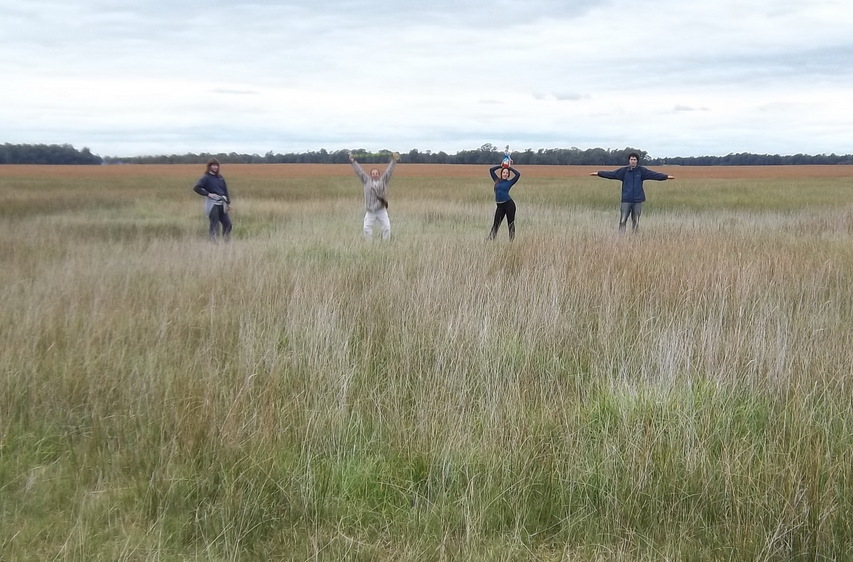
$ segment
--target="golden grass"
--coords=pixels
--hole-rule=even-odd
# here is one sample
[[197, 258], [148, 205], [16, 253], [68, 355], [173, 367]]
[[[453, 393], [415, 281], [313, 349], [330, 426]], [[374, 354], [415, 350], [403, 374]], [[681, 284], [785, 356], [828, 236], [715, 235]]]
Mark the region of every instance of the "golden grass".
[[517, 241], [485, 241], [494, 205], [485, 167], [401, 167], [391, 186], [392, 242], [361, 241], [361, 186], [347, 166], [222, 166], [235, 194], [235, 236], [232, 245], [207, 244], [200, 198], [191, 191], [199, 166], [0, 167], [0, 342], [0, 559], [455, 559], [586, 560], [846, 559], [853, 555], [853, 431], [851, 326], [853, 322], [853, 186], [845, 177], [819, 176], [823, 169], [744, 169], [731, 179], [710, 177], [720, 169], [684, 169], [673, 182], [652, 183], [640, 235], [615, 236], [618, 184], [586, 176], [583, 169], [529, 170], [513, 192], [519, 204]]

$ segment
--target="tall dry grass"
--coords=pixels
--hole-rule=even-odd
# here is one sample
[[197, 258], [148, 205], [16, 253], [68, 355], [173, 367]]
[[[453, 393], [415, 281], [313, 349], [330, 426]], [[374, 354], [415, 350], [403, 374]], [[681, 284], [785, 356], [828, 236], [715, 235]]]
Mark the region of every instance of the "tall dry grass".
[[640, 235], [616, 236], [617, 183], [582, 176], [524, 178], [513, 191], [519, 207], [517, 241], [485, 241], [493, 210], [488, 178], [399, 174], [392, 183], [392, 242], [361, 241], [360, 184], [347, 174], [270, 174], [248, 167], [223, 168], [235, 194], [235, 239], [230, 245], [206, 243], [200, 198], [190, 191], [197, 169], [140, 166], [60, 175], [9, 170], [0, 175], [0, 303], [0, 559], [204, 559], [593, 560], [846, 559], [853, 554], [851, 512], [851, 326], [853, 322], [853, 212], [850, 179], [690, 178], [651, 184]]

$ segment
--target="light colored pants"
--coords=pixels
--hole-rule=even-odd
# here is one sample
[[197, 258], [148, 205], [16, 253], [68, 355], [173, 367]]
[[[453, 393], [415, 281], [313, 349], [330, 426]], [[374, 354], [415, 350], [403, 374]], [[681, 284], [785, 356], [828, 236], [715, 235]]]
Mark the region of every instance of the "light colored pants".
[[363, 231], [365, 239], [370, 240], [373, 238], [373, 225], [377, 220], [380, 224], [382, 239], [390, 239], [391, 229], [390, 219], [387, 210], [384, 208], [377, 212], [367, 211], [364, 218], [363, 227]]

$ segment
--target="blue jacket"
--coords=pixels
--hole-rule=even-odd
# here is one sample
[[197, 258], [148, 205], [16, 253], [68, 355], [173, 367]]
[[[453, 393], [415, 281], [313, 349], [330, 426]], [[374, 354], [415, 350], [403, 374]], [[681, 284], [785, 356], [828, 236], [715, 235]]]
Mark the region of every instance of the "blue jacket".
[[495, 172], [502, 166], [497, 165], [490, 168], [489, 172], [491, 177], [495, 183], [494, 187], [496, 203], [501, 203], [510, 200], [510, 190], [520, 178], [520, 174], [516, 169], [509, 167], [510, 172], [514, 173], [514, 176], [507, 180], [500, 179]]
[[641, 166], [637, 166], [632, 169], [627, 165], [614, 171], [597, 171], [598, 176], [607, 179], [622, 180], [622, 193], [621, 202], [626, 203], [633, 203], [644, 202], [646, 199], [643, 187], [643, 180], [650, 180], [663, 181], [668, 179], [668, 175], [663, 173], [653, 171]]

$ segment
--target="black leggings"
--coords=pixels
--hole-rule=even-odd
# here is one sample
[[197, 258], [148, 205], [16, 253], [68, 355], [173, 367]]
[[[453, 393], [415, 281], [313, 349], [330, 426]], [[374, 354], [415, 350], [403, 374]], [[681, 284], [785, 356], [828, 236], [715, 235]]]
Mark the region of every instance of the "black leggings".
[[513, 199], [508, 200], [497, 204], [492, 228], [489, 235], [489, 239], [494, 239], [500, 226], [505, 216], [507, 219], [510, 240], [513, 240], [515, 235], [515, 222], [516, 206]]

